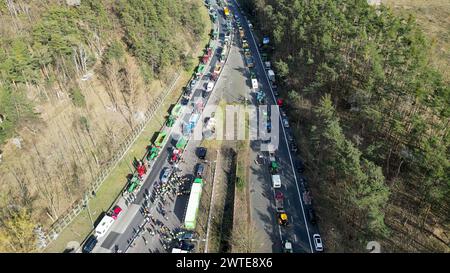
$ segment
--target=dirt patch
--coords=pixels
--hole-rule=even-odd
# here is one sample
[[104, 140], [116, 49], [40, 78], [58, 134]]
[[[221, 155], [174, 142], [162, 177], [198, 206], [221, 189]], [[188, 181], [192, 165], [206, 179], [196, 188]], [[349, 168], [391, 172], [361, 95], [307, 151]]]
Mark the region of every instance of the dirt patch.
[[229, 244], [231, 236], [233, 222], [234, 202], [234, 197], [236, 153], [233, 148], [227, 144], [223, 144], [220, 151], [221, 155], [221, 163], [217, 166], [215, 182], [214, 197], [214, 202], [212, 206], [212, 214], [210, 230], [209, 252], [218, 253], [230, 252], [230, 244]]
[[250, 253], [254, 252], [255, 242], [255, 229], [253, 225], [252, 226], [251, 215], [249, 185], [249, 167], [250, 145], [249, 141], [243, 141], [238, 144], [238, 153], [236, 163], [236, 180], [234, 202], [233, 233], [232, 239], [231, 241], [233, 253]]

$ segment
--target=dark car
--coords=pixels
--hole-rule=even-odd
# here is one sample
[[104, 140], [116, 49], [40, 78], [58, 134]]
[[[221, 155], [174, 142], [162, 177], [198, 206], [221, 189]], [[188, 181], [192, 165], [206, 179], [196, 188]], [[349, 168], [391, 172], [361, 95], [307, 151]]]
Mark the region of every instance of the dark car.
[[188, 96], [190, 96], [192, 92], [192, 88], [190, 86], [186, 86], [184, 92], [184, 96], [190, 97]]
[[184, 96], [181, 100], [181, 105], [187, 105], [189, 102], [189, 98], [185, 97]]
[[314, 225], [317, 223], [316, 215], [313, 209], [313, 208], [310, 207], [308, 210], [308, 214], [310, 223]]
[[180, 249], [187, 251], [192, 251], [195, 247], [195, 245], [184, 240], [181, 240], [180, 243]]
[[196, 169], [196, 173], [197, 177], [202, 177], [202, 176], [204, 172], [204, 165], [200, 163], [198, 165], [197, 163]]
[[299, 160], [297, 166], [297, 170], [299, 173], [303, 173], [305, 169], [305, 168], [304, 164], [302, 160]]
[[199, 158], [204, 160], [206, 156], [207, 152], [207, 149], [203, 147], [198, 147], [197, 150], [197, 155]]
[[298, 149], [297, 145], [293, 142], [291, 144], [291, 152], [297, 152], [298, 150]]
[[184, 232], [180, 234], [176, 237], [180, 240], [192, 240], [194, 237], [194, 233], [192, 232]]
[[98, 241], [96, 237], [94, 235], [90, 235], [90, 236], [86, 241], [82, 249], [83, 254], [84, 253], [88, 253], [92, 252], [92, 251], [96, 245]]
[[269, 121], [267, 124], [267, 132], [270, 133], [271, 133], [271, 124]]

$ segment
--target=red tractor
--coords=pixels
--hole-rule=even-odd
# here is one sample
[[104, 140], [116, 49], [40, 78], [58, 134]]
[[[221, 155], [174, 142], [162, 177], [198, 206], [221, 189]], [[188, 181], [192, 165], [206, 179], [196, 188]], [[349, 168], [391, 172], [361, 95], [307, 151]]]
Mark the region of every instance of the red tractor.
[[145, 166], [145, 164], [143, 164], [140, 160], [138, 167], [137, 165], [137, 170], [139, 179], [143, 180], [141, 179], [143, 179], [143, 175], [147, 172], [147, 170]]
[[172, 155], [170, 159], [170, 163], [173, 164], [171, 163], [176, 163], [180, 160], [181, 154], [181, 150], [179, 149], [174, 149]]

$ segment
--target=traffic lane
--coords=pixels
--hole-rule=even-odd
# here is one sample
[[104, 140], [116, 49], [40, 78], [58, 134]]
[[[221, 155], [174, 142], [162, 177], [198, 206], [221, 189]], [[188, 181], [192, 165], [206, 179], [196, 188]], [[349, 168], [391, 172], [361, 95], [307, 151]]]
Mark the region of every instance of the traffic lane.
[[[128, 206], [134, 205], [141, 206], [143, 202], [144, 196], [144, 190], [146, 189], [150, 190], [156, 178], [159, 178], [159, 174], [161, 167], [166, 162], [164, 162], [169, 153], [167, 148], [162, 150], [160, 155], [154, 163], [151, 170], [139, 192], [136, 195], [136, 199], [130, 204]], [[120, 250], [125, 249], [127, 244], [124, 247], [123, 245], [131, 236], [133, 229], [132, 225], [128, 224], [128, 226], [124, 229], [122, 233], [118, 233], [110, 231], [103, 240], [101, 247], [109, 249], [114, 249], [115, 245], [118, 245]], [[139, 218], [141, 215], [139, 211], [132, 218], [130, 222], [134, 224], [142, 219]], [[128, 200], [124, 202], [128, 205]], [[120, 221], [123, 217], [123, 216], [118, 219]], [[169, 141], [172, 139], [170, 137]]]
[[[159, 181], [160, 175], [162, 170], [166, 165], [169, 154], [170, 147], [169, 144], [174, 138], [170, 137], [165, 148], [161, 152], [151, 169], [149, 174], [146, 179], [146, 180], [138, 193], [136, 193], [136, 198], [133, 202], [133, 204], [142, 207], [144, 199], [144, 193], [145, 189], [152, 193], [152, 187], [155, 181]], [[144, 221], [144, 217], [139, 210], [132, 219], [128, 226], [120, 236], [116, 237], [116, 242], [114, 242], [114, 245], [118, 245], [120, 250], [125, 250], [129, 244], [129, 241], [133, 236], [138, 229], [139, 231], [139, 225]]]
[[[265, 76], [265, 72], [264, 68], [259, 61], [257, 54], [257, 46], [254, 42], [249, 35], [250, 31], [247, 22], [238, 11], [239, 16], [241, 19], [242, 25], [247, 35], [249, 44], [252, 54], [255, 59], [255, 66], [257, 70], [258, 80], [262, 83], [262, 87], [269, 99], [268, 101], [272, 102], [272, 104], [276, 104], [270, 91], [269, 82]], [[307, 225], [309, 230], [309, 226], [303, 215], [304, 211], [301, 203], [296, 203], [300, 205], [299, 215], [301, 211], [301, 217], [299, 222], [303, 221], [303, 225], [305, 230], [300, 236], [302, 240], [307, 239], [308, 243], [307, 245], [309, 246], [308, 230], [305, 229]], [[296, 199], [302, 202], [299, 198], [297, 188], [297, 186], [300, 188], [300, 185], [297, 185], [294, 177], [292, 177], [295, 190], [294, 188], [289, 192], [292, 194], [296, 194]], [[287, 144], [283, 134], [282, 135], [282, 142], [285, 142], [285, 148]], [[288, 167], [292, 173], [291, 163], [289, 160], [289, 165]], [[289, 151], [286, 150], [285, 155], [289, 158]], [[238, 9], [233, 5], [236, 10]], [[312, 250], [310, 248], [309, 252]]]
[[[167, 198], [170, 200], [164, 205], [164, 209], [168, 212], [173, 211], [167, 214], [169, 220], [164, 219], [158, 212], [155, 216], [158, 220], [164, 223], [165, 226], [172, 230], [181, 226], [189, 197], [188, 195], [184, 195], [180, 196], [174, 196], [174, 198]], [[156, 234], [152, 236], [145, 232], [136, 239], [136, 245], [131, 248], [129, 252], [137, 253], [142, 252], [166, 252], [161, 243], [162, 239], [156, 230]], [[195, 150], [199, 145], [201, 141], [190, 140], [183, 155], [183, 160], [178, 164], [182, 174], [191, 178], [189, 181], [191, 186], [194, 177], [193, 173], [196, 165], [200, 162], [195, 154]], [[142, 237], [148, 238], [146, 243]], [[198, 126], [202, 126], [202, 124], [198, 124]]]
[[[257, 165], [255, 161], [258, 150], [254, 150], [250, 158], [251, 162], [250, 168], [251, 184], [251, 201], [252, 217], [253, 221], [261, 227], [263, 227], [261, 235], [256, 240], [262, 242], [256, 252], [270, 252], [274, 253], [279, 252], [281, 247], [279, 229], [277, 219], [276, 211], [274, 208], [274, 201], [273, 197], [274, 193], [271, 181], [271, 176], [268, 170], [269, 161], [266, 157], [264, 164]], [[260, 147], [256, 143], [250, 146]]]
[[[252, 166], [251, 179], [251, 198], [252, 220], [255, 224], [258, 231], [257, 238], [255, 238], [259, 244], [257, 252], [279, 252], [281, 246], [280, 239], [279, 229], [277, 225], [276, 214], [273, 207], [273, 201], [272, 197], [273, 193], [270, 181], [266, 181], [268, 176], [270, 179], [270, 174], [266, 171], [264, 175], [264, 169], [261, 169], [256, 166]], [[227, 81], [227, 86], [218, 86], [224, 90], [226, 99], [229, 103], [239, 101], [239, 97], [249, 97], [251, 90], [251, 81], [249, 77], [248, 69], [245, 64], [243, 51], [240, 47], [232, 46], [232, 51], [227, 64], [229, 66], [224, 72], [225, 77], [233, 80]], [[257, 151], [253, 149], [256, 146], [255, 141], [251, 141], [251, 147], [250, 158], [256, 158]], [[236, 36], [232, 41], [237, 41]]]
[[[260, 150], [258, 145], [259, 141], [250, 141], [250, 165], [251, 201], [252, 219], [259, 228], [259, 233], [256, 240], [260, 243], [257, 252], [278, 252], [281, 247], [279, 229], [277, 222], [276, 213], [273, 204], [273, 190], [271, 186], [270, 176], [268, 169], [263, 166], [259, 166], [255, 164], [254, 159]], [[241, 84], [238, 86], [233, 86], [232, 90], [241, 90], [238, 95], [245, 97], [251, 97], [251, 81], [248, 69], [245, 64], [243, 50], [239, 47], [234, 47], [235, 51], [233, 60], [235, 65], [231, 67], [234, 81]], [[252, 104], [256, 107], [256, 100], [252, 100]]]
[[[297, 248], [297, 252], [299, 248], [302, 252], [310, 252], [308, 236], [306, 229], [307, 222], [305, 221], [300, 203], [303, 201], [299, 199], [294, 176], [289, 158], [289, 153], [286, 139], [282, 137], [279, 145], [277, 158], [280, 164], [281, 176], [283, 188], [283, 192], [285, 195], [284, 206], [290, 220], [290, 224], [291, 228], [284, 229], [286, 237], [285, 239], [293, 240], [293, 247]], [[280, 121], [279, 126], [283, 126]]]

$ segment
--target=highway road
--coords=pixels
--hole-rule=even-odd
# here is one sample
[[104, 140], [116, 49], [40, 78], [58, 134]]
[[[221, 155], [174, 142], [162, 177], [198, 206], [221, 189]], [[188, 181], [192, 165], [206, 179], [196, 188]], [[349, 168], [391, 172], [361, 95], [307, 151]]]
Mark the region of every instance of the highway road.
[[[298, 173], [295, 165], [298, 159], [296, 155], [290, 152], [286, 135], [290, 133], [289, 128], [284, 128], [278, 119], [280, 131], [280, 141], [278, 150], [276, 154], [281, 167], [282, 189], [285, 196], [285, 209], [289, 216], [290, 223], [289, 227], [280, 227], [277, 222], [274, 201], [274, 193], [268, 169], [268, 153], [260, 151], [261, 140], [251, 140], [251, 146], [250, 187], [252, 220], [255, 226], [256, 252], [264, 252], [269, 253], [282, 251], [282, 242], [287, 239], [293, 242], [294, 252], [313, 252], [312, 234], [318, 233], [318, 227], [308, 223], [306, 213], [307, 206], [302, 203], [301, 196], [305, 189], [302, 181], [303, 177]], [[162, 169], [169, 166], [168, 159], [173, 145], [180, 134], [181, 122], [182, 118], [178, 118], [172, 129], [172, 133], [168, 142], [144, 179], [144, 183], [133, 201], [129, 202], [124, 198], [120, 199], [118, 205], [125, 209], [104, 237], [100, 238], [98, 243], [93, 252], [130, 252], [134, 253], [143, 252], [170, 252], [169, 248], [165, 247], [163, 236], [153, 231], [161, 231], [163, 227], [171, 231], [175, 230], [182, 225], [187, 204], [188, 196], [166, 197], [164, 205], [157, 202], [149, 202], [152, 217], [162, 225], [155, 224], [151, 221], [145, 225], [145, 217], [140, 211], [145, 200], [144, 191], [154, 192], [155, 184], [160, 180]], [[206, 97], [208, 105], [217, 105], [219, 101], [224, 100], [229, 104], [242, 103], [242, 98], [247, 98], [251, 104], [256, 105], [255, 94], [251, 92], [250, 74], [245, 64], [240, 41], [236, 32], [226, 64], [212, 92]], [[240, 13], [235, 3], [233, 3], [233, 14], [237, 14], [242, 22], [249, 45], [255, 61], [255, 67], [260, 87], [267, 95], [268, 103], [275, 105], [275, 99], [267, 77], [254, 40], [245, 18]], [[200, 140], [190, 140], [183, 154], [184, 161], [178, 165], [179, 176], [192, 175], [195, 164], [199, 161], [195, 155], [195, 149], [200, 144]], [[217, 10], [219, 30], [219, 44], [223, 44], [225, 20], [221, 9]], [[202, 93], [209, 78], [207, 72], [197, 85], [192, 98], [202, 97]], [[258, 153], [265, 157], [266, 164], [258, 165], [254, 161]], [[211, 73], [217, 60], [217, 54], [213, 55], [208, 69]], [[188, 113], [192, 111], [190, 103], [183, 113]], [[166, 212], [164, 217], [157, 207], [161, 207]], [[220, 46], [216, 46], [216, 52], [220, 52]], [[141, 229], [139, 236], [135, 234]], [[216, 4], [212, 3], [213, 7], [217, 8]], [[203, 121], [199, 120], [200, 127]], [[273, 117], [272, 122], [277, 119]]]
[[[314, 248], [312, 240], [312, 234], [319, 233], [318, 226], [309, 224], [306, 210], [308, 205], [304, 205], [302, 198], [302, 194], [305, 190], [305, 185], [301, 182], [307, 179], [297, 172], [298, 155], [292, 153], [289, 149], [286, 134], [293, 135], [289, 128], [282, 127], [281, 119], [279, 119], [280, 137], [280, 141], [278, 150], [276, 154], [280, 165], [281, 172], [282, 190], [285, 196], [285, 209], [290, 219], [290, 227], [278, 229], [275, 217], [274, 192], [270, 182], [267, 178], [270, 177], [267, 165], [258, 165], [253, 161], [251, 168], [251, 190], [252, 216], [253, 220], [257, 226], [257, 241], [261, 241], [258, 252], [279, 252], [281, 249], [281, 242], [287, 239], [293, 242], [293, 248], [294, 252], [314, 252]], [[242, 15], [236, 2], [232, 1], [234, 14], [237, 14], [242, 24], [252, 53], [255, 60], [257, 74], [259, 85], [266, 94], [268, 99], [268, 103], [276, 105], [276, 98], [270, 85], [260, 56], [258, 47], [251, 30], [248, 25], [247, 19]], [[258, 149], [259, 141], [252, 141], [252, 155], [255, 160]], [[267, 153], [263, 153], [266, 157], [267, 162]]]

